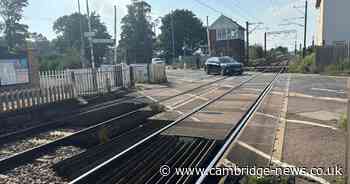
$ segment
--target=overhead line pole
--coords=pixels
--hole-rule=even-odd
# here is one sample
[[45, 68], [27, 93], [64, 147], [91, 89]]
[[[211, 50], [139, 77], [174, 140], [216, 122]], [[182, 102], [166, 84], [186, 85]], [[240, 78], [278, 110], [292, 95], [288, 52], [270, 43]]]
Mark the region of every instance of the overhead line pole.
[[249, 23], [247, 20], [246, 25], [246, 46], [247, 44], [246, 48], [247, 46], [246, 53], [246, 65], [250, 64], [249, 63]]
[[114, 64], [117, 64], [117, 7], [115, 4], [114, 9], [114, 37], [115, 41], [114, 50]]
[[[93, 46], [92, 37], [89, 37], [89, 42], [91, 57], [91, 61], [92, 69], [95, 69], [94, 53]], [[88, 19], [88, 26], [90, 34], [92, 32], [91, 17], [89, 7], [89, 3], [88, 1], [90, 0], [86, 0], [87, 13]]]
[[304, 31], [304, 43], [303, 54], [303, 58], [305, 58], [306, 54], [306, 50], [307, 34], [307, 26], [308, 10], [308, 1], [306, 0], [305, 3], [305, 16], [304, 20], [305, 18]]
[[209, 22], [209, 18], [207, 15], [206, 19], [207, 23], [206, 21], [207, 25], [207, 34], [208, 48], [208, 53], [210, 57], [211, 55], [211, 44], [210, 37]]
[[267, 56], [267, 32], [265, 32], [264, 35], [264, 53], [266, 59]]
[[[97, 74], [95, 64], [94, 57], [93, 42], [92, 37], [89, 37], [89, 41], [91, 57], [92, 76], [93, 80], [92, 81], [93, 83], [93, 87], [94, 91], [97, 91], [98, 88], [97, 83]], [[90, 0], [86, 0], [87, 13], [88, 17], [88, 25], [90, 34], [92, 32], [91, 17], [89, 8], [89, 4], [88, 1]]]

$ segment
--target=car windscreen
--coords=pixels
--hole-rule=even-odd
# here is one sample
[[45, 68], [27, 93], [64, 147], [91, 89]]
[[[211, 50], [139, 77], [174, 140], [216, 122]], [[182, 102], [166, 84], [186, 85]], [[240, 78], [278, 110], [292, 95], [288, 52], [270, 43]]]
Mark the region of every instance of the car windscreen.
[[220, 62], [223, 63], [238, 63], [236, 61], [230, 58], [220, 58]]

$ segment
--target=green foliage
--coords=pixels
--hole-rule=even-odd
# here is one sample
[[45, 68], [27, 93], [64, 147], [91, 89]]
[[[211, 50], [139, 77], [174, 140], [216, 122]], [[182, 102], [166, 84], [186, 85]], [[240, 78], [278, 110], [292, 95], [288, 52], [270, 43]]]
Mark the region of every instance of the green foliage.
[[119, 48], [121, 55], [120, 57], [125, 59], [127, 63], [150, 63], [152, 58], [153, 46], [153, 36], [154, 34], [152, 30], [152, 26], [150, 22], [150, 18], [151, 6], [144, 1], [139, 1], [133, 0], [131, 5], [127, 6], [128, 10], [128, 14], [122, 19], [122, 28], [121, 39], [119, 42]]
[[165, 58], [170, 59], [168, 58], [174, 57], [172, 53], [172, 19], [173, 21], [174, 30], [175, 48], [175, 58], [183, 54], [182, 48], [184, 44], [192, 50], [196, 50], [200, 44], [207, 44], [207, 35], [206, 29], [201, 21], [192, 11], [188, 10], [175, 10], [173, 13], [165, 15], [162, 19], [162, 24], [161, 29], [162, 33], [160, 36], [161, 48], [165, 53]]
[[276, 48], [272, 48], [269, 52], [269, 55], [274, 56], [283, 55], [287, 55], [288, 53], [289, 52], [287, 47], [284, 47], [280, 46]]
[[334, 64], [327, 66], [325, 70], [326, 73], [332, 75], [345, 74], [349, 74], [350, 72], [350, 58], [348, 58], [346, 59], [340, 60]]
[[163, 105], [157, 103], [155, 104], [151, 104], [150, 107], [152, 111], [156, 113], [165, 112], [166, 111], [166, 107]]
[[100, 144], [105, 144], [109, 142], [110, 140], [108, 132], [108, 129], [105, 127], [104, 127], [100, 129], [98, 133]]
[[303, 59], [300, 59], [291, 63], [289, 66], [289, 72], [294, 73], [314, 73], [318, 71], [316, 71], [315, 58], [315, 53], [312, 54], [307, 56]]
[[344, 178], [342, 177], [337, 177], [335, 180], [334, 184], [346, 184], [346, 182]]
[[73, 49], [72, 50], [68, 50], [62, 55], [55, 55], [39, 57], [40, 71], [56, 70], [71, 69], [81, 68], [80, 58], [79, 53], [77, 50]]
[[[82, 32], [88, 32], [88, 20], [87, 16], [75, 13], [70, 15], [66, 15], [59, 18], [54, 22], [53, 29], [58, 36], [53, 41], [56, 47], [60, 53], [64, 53], [68, 50], [74, 49], [80, 51], [81, 47], [81, 42], [80, 19], [82, 22]], [[101, 20], [99, 15], [92, 11], [91, 16], [92, 27], [96, 34], [94, 38], [110, 39], [112, 37], [109, 34], [105, 25]], [[97, 65], [101, 64], [106, 53], [108, 49], [109, 44], [94, 44], [94, 51], [95, 61]], [[88, 38], [84, 37], [84, 41], [85, 45], [84, 49], [85, 53], [85, 58], [89, 60], [91, 57], [89, 45]]]
[[339, 121], [339, 125], [341, 129], [347, 130], [348, 118], [346, 114], [344, 112], [341, 116], [340, 120]]
[[264, 50], [262, 46], [258, 45], [254, 45], [249, 47], [249, 51], [250, 59], [259, 59], [264, 57]]
[[276, 183], [283, 184], [288, 184], [288, 179], [283, 177], [282, 178], [266, 177], [258, 177], [260, 178], [251, 176], [246, 178], [247, 179], [245, 183], [246, 184], [272, 184]]
[[25, 38], [28, 32], [28, 26], [23, 24], [19, 23], [23, 16], [23, 8], [24, 8], [29, 5], [28, 0], [0, 0], [0, 17], [4, 18], [3, 19], [3, 22], [1, 28], [4, 29], [6, 43], [7, 42], [8, 49], [13, 50], [25, 47]]

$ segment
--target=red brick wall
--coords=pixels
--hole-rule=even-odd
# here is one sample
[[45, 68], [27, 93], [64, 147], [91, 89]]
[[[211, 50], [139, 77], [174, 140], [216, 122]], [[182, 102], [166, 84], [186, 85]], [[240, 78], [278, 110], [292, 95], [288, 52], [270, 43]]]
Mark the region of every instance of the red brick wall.
[[210, 30], [210, 36], [211, 50], [212, 56], [230, 56], [234, 58], [240, 62], [244, 63], [245, 59], [245, 44], [244, 40], [231, 40], [217, 41], [216, 38], [216, 30]]

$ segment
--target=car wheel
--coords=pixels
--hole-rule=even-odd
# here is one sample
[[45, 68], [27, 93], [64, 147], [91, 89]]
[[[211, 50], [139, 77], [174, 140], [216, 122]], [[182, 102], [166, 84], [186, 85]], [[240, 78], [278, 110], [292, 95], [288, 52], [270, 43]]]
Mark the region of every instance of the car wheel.
[[207, 75], [210, 75], [210, 73], [209, 69], [205, 69]]
[[221, 75], [224, 76], [225, 76], [225, 69], [222, 69], [221, 71]]

